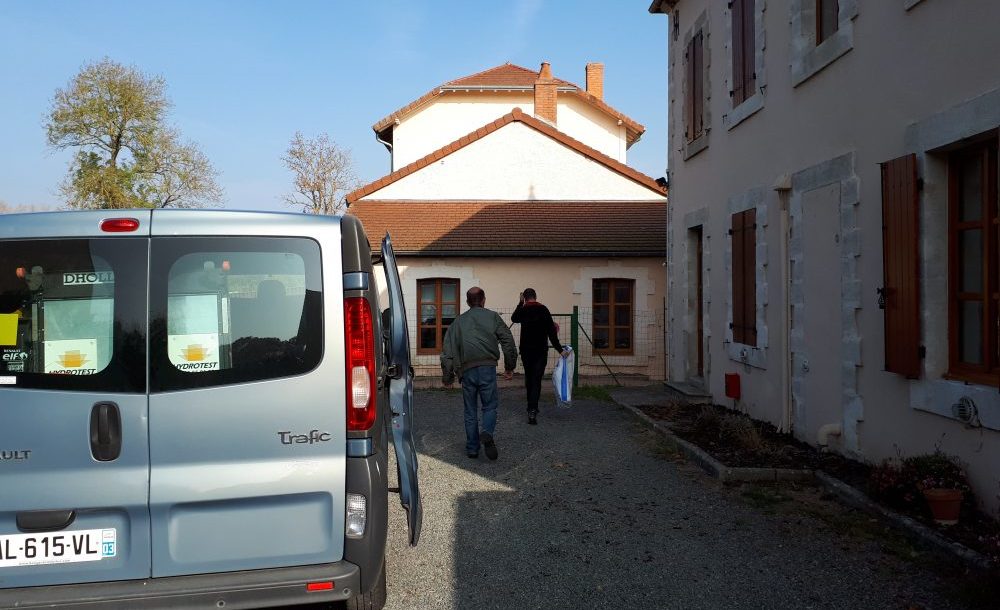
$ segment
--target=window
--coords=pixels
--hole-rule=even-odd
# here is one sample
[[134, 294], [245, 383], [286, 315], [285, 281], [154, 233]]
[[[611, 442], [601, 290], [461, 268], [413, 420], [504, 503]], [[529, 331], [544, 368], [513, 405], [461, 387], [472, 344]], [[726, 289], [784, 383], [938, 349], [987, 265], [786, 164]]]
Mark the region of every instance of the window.
[[998, 349], [998, 292], [1000, 288], [998, 281], [998, 176], [997, 139], [952, 153], [949, 160], [949, 303], [949, 375], [957, 378], [996, 385], [1000, 371], [1000, 353]]
[[732, 329], [734, 343], [757, 347], [756, 310], [756, 209], [752, 208], [732, 215], [732, 227], [730, 233], [732, 237]]
[[592, 287], [593, 299], [593, 339], [596, 354], [631, 355], [633, 351], [633, 326], [634, 280], [626, 279], [594, 279]]
[[17, 387], [60, 390], [145, 393], [146, 279], [147, 239], [138, 238], [0, 241], [0, 375], [13, 380]]
[[838, 30], [839, 24], [839, 0], [816, 0], [816, 44], [817, 46], [834, 34]]
[[321, 267], [319, 245], [305, 238], [158, 238], [153, 240], [151, 298], [152, 390], [165, 391], [257, 381], [306, 373], [319, 365], [323, 351]]
[[458, 314], [459, 306], [459, 281], [455, 279], [437, 279], [417, 280], [418, 298], [418, 311], [420, 312], [418, 354], [436, 354], [441, 352], [445, 333]]
[[692, 37], [687, 47], [686, 58], [686, 126], [686, 139], [689, 143], [699, 138], [704, 132], [704, 32], [699, 30]]
[[756, 93], [756, 72], [755, 63], [756, 55], [755, 0], [734, 0], [730, 3], [731, 13], [732, 61], [733, 88], [731, 92], [733, 108], [737, 106]]

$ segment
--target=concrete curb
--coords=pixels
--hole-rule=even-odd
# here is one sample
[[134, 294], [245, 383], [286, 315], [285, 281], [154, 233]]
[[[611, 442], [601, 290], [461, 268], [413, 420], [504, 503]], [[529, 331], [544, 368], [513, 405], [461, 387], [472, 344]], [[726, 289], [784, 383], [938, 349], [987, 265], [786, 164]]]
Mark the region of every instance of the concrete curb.
[[638, 408], [621, 402], [614, 401], [619, 405], [659, 432], [670, 446], [682, 453], [708, 473], [724, 482], [815, 481], [846, 504], [884, 518], [896, 527], [904, 530], [928, 544], [956, 556], [970, 566], [982, 570], [988, 570], [995, 566], [988, 558], [958, 542], [946, 538], [931, 528], [913, 519], [890, 510], [872, 501], [865, 493], [822, 471], [772, 468], [749, 468], [727, 467], [699, 447], [675, 435], [665, 422], [655, 420]]

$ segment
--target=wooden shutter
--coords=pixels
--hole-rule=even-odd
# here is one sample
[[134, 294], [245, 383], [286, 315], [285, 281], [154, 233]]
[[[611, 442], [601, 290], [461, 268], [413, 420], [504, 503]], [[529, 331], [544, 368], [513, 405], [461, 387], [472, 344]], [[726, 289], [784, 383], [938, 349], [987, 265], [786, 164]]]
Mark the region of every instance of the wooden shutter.
[[732, 254], [732, 290], [733, 294], [732, 305], [732, 320], [733, 342], [745, 344], [745, 309], [744, 305], [745, 295], [745, 287], [743, 257], [744, 249], [744, 234], [742, 213], [736, 213], [731, 216]]
[[693, 80], [694, 110], [693, 133], [692, 139], [699, 137], [703, 132], [704, 127], [703, 123], [704, 115], [704, 67], [703, 34], [700, 30], [693, 40]]
[[752, 208], [743, 212], [743, 257], [744, 267], [743, 271], [744, 289], [744, 326], [745, 344], [753, 346], [757, 345], [756, 319], [756, 210]]
[[695, 39], [693, 38], [688, 44], [685, 56], [686, 61], [685, 72], [686, 84], [685, 91], [685, 136], [687, 141], [694, 140], [694, 89], [695, 85], [694, 76], [694, 53], [693, 51]]
[[882, 184], [883, 250], [884, 277], [883, 284], [885, 340], [885, 369], [912, 379], [920, 377], [920, 346], [919, 207], [916, 155], [911, 154], [881, 164]]
[[751, 97], [756, 92], [755, 73], [756, 44], [755, 39], [755, 0], [743, 0], [743, 68], [743, 77], [744, 99]]
[[744, 0], [733, 0], [729, 3], [731, 8], [732, 62], [732, 104], [734, 108], [744, 101], [747, 97], [744, 90], [744, 70], [745, 66], [744, 49]]

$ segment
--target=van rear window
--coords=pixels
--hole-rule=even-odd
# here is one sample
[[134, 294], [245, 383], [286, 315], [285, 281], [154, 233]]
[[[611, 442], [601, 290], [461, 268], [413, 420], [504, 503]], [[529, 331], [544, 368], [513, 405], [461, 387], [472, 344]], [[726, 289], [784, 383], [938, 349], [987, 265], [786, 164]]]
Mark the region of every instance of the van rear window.
[[67, 240], [13, 240], [0, 242], [0, 375], [4, 375], [6, 385], [31, 388], [112, 392], [145, 392], [145, 290], [148, 241], [141, 238]]
[[322, 296], [319, 246], [311, 240], [298, 238], [239, 238], [157, 238], [153, 240], [153, 270], [151, 277], [153, 340], [152, 391], [168, 391], [254, 381], [302, 374], [316, 367], [322, 355]]

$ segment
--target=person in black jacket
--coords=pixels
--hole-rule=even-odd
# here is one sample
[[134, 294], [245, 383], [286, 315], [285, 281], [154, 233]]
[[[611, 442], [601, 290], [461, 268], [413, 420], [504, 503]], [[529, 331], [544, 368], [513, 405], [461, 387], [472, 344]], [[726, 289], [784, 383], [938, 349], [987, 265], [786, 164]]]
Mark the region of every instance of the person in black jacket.
[[520, 295], [520, 301], [512, 315], [512, 321], [521, 325], [519, 348], [525, 375], [525, 383], [527, 395], [527, 404], [528, 424], [537, 425], [538, 404], [547, 357], [549, 342], [565, 358], [569, 352], [558, 340], [557, 327], [547, 307], [537, 301], [537, 292], [531, 288], [526, 288]]

